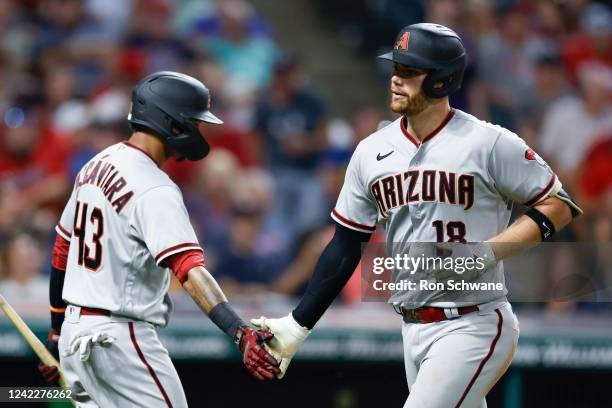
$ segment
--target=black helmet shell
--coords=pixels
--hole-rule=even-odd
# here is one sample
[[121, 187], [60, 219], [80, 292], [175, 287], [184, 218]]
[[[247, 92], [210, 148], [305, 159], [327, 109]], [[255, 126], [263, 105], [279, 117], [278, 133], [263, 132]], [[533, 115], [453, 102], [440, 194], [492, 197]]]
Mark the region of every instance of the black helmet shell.
[[393, 50], [378, 57], [382, 59], [386, 59], [404, 65], [430, 71], [423, 84], [423, 91], [428, 97], [441, 98], [451, 94], [460, 88], [466, 64], [466, 52], [460, 37], [452, 30], [442, 25], [429, 23], [420, 23], [407, 26], [401, 30], [396, 39], [395, 45]]
[[132, 93], [132, 107], [127, 119], [130, 123], [146, 127], [161, 138], [167, 146], [171, 147], [191, 160], [199, 160], [206, 156], [210, 150], [210, 146], [200, 132], [197, 125], [193, 121], [201, 121], [217, 124], [224, 123], [210, 111], [210, 93], [208, 89], [203, 83], [192, 77], [180, 73], [168, 71], [160, 71], [147, 76], [138, 83]]

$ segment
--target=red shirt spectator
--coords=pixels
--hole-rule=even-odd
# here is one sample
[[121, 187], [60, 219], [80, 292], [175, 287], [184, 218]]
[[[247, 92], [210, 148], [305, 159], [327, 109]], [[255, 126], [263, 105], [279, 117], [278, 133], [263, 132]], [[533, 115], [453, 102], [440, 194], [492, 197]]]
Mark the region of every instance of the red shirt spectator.
[[[0, 183], [9, 182], [19, 189], [27, 187], [48, 175], [57, 175], [66, 176], [71, 151], [69, 139], [59, 136], [49, 129], [39, 128], [31, 128], [27, 129], [4, 129], [4, 142], [0, 146]], [[23, 136], [23, 140], [19, 141], [15, 140]]]
[[595, 144], [587, 156], [584, 164], [583, 171], [580, 183], [584, 197], [595, 200], [602, 198], [608, 192], [612, 191], [612, 136]]
[[[236, 158], [242, 167], [248, 167], [255, 164], [253, 144], [250, 138], [239, 130], [228, 124], [206, 126], [207, 132], [203, 135], [211, 146], [211, 149], [225, 149], [232, 153]], [[176, 183], [182, 186], [190, 184], [197, 172], [197, 162], [186, 162], [178, 164], [173, 159], [164, 166], [164, 169]]]
[[19, 127], [2, 129], [2, 142], [0, 146], [0, 209], [3, 213], [0, 219], [0, 225], [8, 225], [15, 222], [22, 218], [31, 216], [30, 210], [37, 208], [46, 207], [55, 212], [61, 211], [64, 199], [70, 188], [70, 183], [67, 178], [67, 170], [71, 152], [69, 139], [61, 137], [39, 124], [35, 117], [29, 117], [27, 113], [25, 122]]
[[582, 30], [569, 39], [563, 46], [562, 53], [565, 65], [568, 73], [573, 81], [576, 82], [578, 70], [582, 64], [588, 61], [593, 61], [601, 63], [608, 66], [612, 66], [612, 13], [608, 7], [598, 3], [594, 3], [588, 7], [581, 19], [581, 26]]

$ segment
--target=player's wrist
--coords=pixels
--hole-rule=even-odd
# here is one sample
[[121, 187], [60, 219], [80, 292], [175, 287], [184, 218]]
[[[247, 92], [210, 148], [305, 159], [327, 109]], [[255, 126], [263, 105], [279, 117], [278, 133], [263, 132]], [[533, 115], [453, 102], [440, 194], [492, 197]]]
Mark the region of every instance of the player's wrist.
[[51, 315], [51, 330], [55, 331], [58, 334], [62, 333], [61, 332], [61, 328], [65, 317], [63, 312], [53, 312], [52, 310]]
[[302, 325], [294, 318], [293, 313], [289, 313], [285, 318], [287, 322], [287, 326], [291, 334], [297, 339], [301, 341], [304, 341], [310, 333], [310, 331], [307, 327]]
[[213, 307], [213, 308], [208, 315], [211, 320], [212, 321], [235, 342], [240, 327], [247, 325], [236, 313], [227, 301], [220, 303]]
[[491, 243], [487, 241], [483, 241], [476, 244], [473, 248], [473, 252], [475, 256], [481, 259], [484, 264], [484, 268], [485, 270], [493, 266], [498, 262], [494, 251]]

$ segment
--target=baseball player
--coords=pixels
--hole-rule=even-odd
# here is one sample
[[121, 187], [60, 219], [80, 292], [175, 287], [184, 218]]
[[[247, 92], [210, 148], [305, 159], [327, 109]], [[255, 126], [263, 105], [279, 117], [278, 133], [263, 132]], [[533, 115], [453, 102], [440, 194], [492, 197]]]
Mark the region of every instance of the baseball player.
[[[390, 83], [392, 112], [401, 114], [400, 118], [366, 138], [357, 147], [348, 166], [343, 187], [331, 215], [336, 223], [335, 235], [320, 257], [305, 294], [292, 313], [279, 319], [257, 318], [252, 322], [275, 335], [269, 344], [274, 355], [281, 359], [281, 379], [297, 349], [350, 277], [361, 257], [362, 245], [368, 242], [378, 222], [385, 225], [388, 244], [436, 242], [460, 245], [460, 254], [481, 259], [485, 269], [476, 281], [497, 281], [503, 273], [501, 260], [515, 252], [517, 243], [524, 247], [548, 239], [581, 212], [548, 165], [515, 134], [501, 127], [484, 122], [466, 113], [450, 107], [448, 96], [459, 88], [466, 62], [465, 50], [459, 35], [444, 26], [424, 23], [407, 26], [399, 33], [393, 50], [379, 58], [391, 60], [394, 68]], [[468, 291], [449, 293], [443, 289], [424, 294], [416, 290], [397, 306], [404, 320], [402, 331], [406, 374], [410, 392], [404, 407], [486, 407], [485, 396], [509, 366], [516, 349], [519, 331], [517, 320], [506, 298], [506, 291], [488, 291], [481, 294]], [[523, 203], [530, 209], [510, 226], [511, 202]]]
[[[172, 272], [195, 301], [214, 323], [232, 338], [241, 352], [247, 369], [259, 380], [274, 378], [279, 371], [278, 364], [261, 345], [272, 336], [246, 325], [233, 310], [214, 279], [205, 268], [203, 253], [190, 223], [180, 190], [160, 168], [168, 158], [200, 160], [209, 152], [209, 146], [198, 128], [202, 122], [218, 124], [223, 122], [210, 112], [210, 95], [208, 89], [196, 79], [179, 73], [163, 71], [147, 76], [133, 89], [131, 110], [128, 119], [133, 131], [129, 140], [106, 148], [89, 161], [77, 175], [71, 196], [56, 227], [57, 238], [53, 251], [50, 290], [52, 328], [48, 344], [60, 352], [60, 364], [75, 401], [81, 406], [119, 407], [124, 406], [160, 407], [186, 407], [187, 403], [179, 378], [166, 350], [157, 336], [156, 327], [167, 325], [172, 306], [167, 294]], [[42, 373], [50, 381], [57, 377], [57, 367], [40, 366]]]

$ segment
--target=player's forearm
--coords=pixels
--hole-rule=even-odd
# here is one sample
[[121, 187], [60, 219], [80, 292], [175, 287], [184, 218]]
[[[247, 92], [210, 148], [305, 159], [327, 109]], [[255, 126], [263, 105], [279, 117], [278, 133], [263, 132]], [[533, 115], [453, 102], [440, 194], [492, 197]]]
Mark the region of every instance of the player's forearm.
[[64, 283], [65, 271], [52, 267], [50, 274], [50, 280], [49, 295], [50, 305], [51, 325], [52, 329], [58, 332], [61, 332], [61, 327], [63, 323], [65, 310], [67, 305], [62, 298], [62, 294]]
[[187, 291], [202, 310], [217, 326], [234, 340], [238, 328], [246, 324], [234, 311], [229, 305], [228, 301], [220, 287], [212, 275], [203, 266], [198, 266], [189, 270], [187, 278], [183, 283], [183, 288]]
[[361, 245], [369, 240], [370, 235], [350, 230], [338, 224], [334, 236], [323, 252], [316, 266], [303, 298], [293, 312], [294, 319], [302, 326], [311, 330], [340, 292], [353, 273], [361, 258]]
[[214, 277], [203, 267], [199, 266], [189, 270], [187, 279], [183, 284], [183, 288], [187, 291], [204, 313], [208, 315], [215, 306], [222, 302], [227, 302], [227, 299]]
[[[508, 257], [537, 245], [541, 240], [541, 230], [534, 220], [524, 214], [516, 220], [513, 224], [496, 236], [489, 240], [495, 254], [497, 260], [502, 260]], [[534, 207], [551, 221], [554, 226], [555, 231], [559, 231], [571, 222], [572, 216], [570, 209], [565, 203], [554, 197], [550, 197]]]
[[57, 234], [52, 253], [49, 290], [50, 311], [51, 319], [51, 325], [52, 329], [59, 333], [64, 320], [64, 313], [67, 305], [61, 296], [63, 291], [69, 248], [69, 242]]

